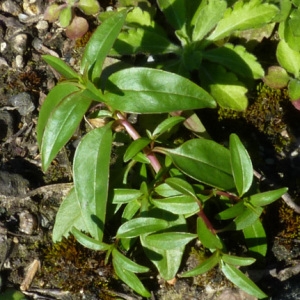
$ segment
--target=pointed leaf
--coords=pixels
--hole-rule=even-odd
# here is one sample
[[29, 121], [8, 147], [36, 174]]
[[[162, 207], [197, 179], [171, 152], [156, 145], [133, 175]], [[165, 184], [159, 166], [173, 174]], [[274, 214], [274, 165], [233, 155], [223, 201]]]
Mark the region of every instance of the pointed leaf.
[[82, 58], [80, 72], [81, 70], [82, 75], [86, 69], [91, 73], [90, 79], [93, 81], [101, 75], [104, 60], [108, 54], [114, 43], [125, 21], [127, 10], [121, 10], [103, 22], [96, 30], [93, 34], [88, 43], [86, 47]]
[[207, 272], [216, 266], [219, 262], [221, 258], [218, 251], [215, 251], [211, 256], [195, 268], [182, 274], [181, 273], [181, 277], [191, 277], [203, 274]]
[[229, 264], [239, 266], [247, 266], [253, 264], [256, 260], [255, 258], [247, 257], [242, 257], [231, 255], [226, 254], [222, 254], [222, 261]]
[[74, 226], [72, 229], [72, 233], [78, 242], [85, 247], [96, 251], [105, 251], [111, 248], [112, 246], [94, 239], [86, 235], [76, 228]]
[[66, 7], [62, 9], [61, 10], [59, 16], [59, 20], [61, 28], [62, 27], [67, 27], [70, 23], [72, 19], [72, 8], [68, 6], [69, 7]]
[[99, 241], [102, 241], [104, 227], [106, 214], [106, 208], [108, 191], [109, 171], [112, 140], [112, 132], [109, 123], [106, 126], [92, 130], [88, 134], [83, 137], [76, 150], [74, 158], [73, 172], [74, 176], [74, 183], [77, 197], [79, 202], [83, 217], [88, 227], [88, 231], [92, 237]]
[[298, 79], [291, 79], [288, 85], [288, 87], [289, 95], [292, 101], [298, 101], [300, 98], [300, 80]]
[[83, 91], [79, 91], [71, 94], [65, 97], [53, 110], [46, 124], [43, 136], [41, 148], [43, 170], [46, 170], [50, 164], [57, 154], [61, 149], [68, 141], [72, 136], [90, 105], [92, 101], [82, 96]]
[[278, 45], [277, 47], [276, 54], [277, 59], [280, 65], [284, 68], [290, 73], [292, 73], [295, 77], [299, 77], [300, 71], [300, 55], [299, 51], [296, 51], [290, 48], [290, 46], [283, 40], [281, 40]]
[[203, 85], [210, 93], [216, 100], [221, 107], [239, 111], [243, 111], [247, 108], [248, 104], [248, 100], [246, 96], [247, 90], [234, 74], [225, 70], [221, 65], [210, 64], [205, 72], [201, 73], [201, 80], [203, 81]]
[[192, 186], [186, 181], [180, 178], [170, 177], [172, 178], [167, 178], [165, 181], [167, 184], [176, 190], [187, 196], [195, 197], [196, 199], [196, 195]]
[[279, 189], [278, 189], [261, 193], [253, 195], [249, 197], [249, 201], [252, 205], [256, 207], [263, 206], [267, 205], [275, 201], [281, 197], [281, 196], [287, 192], [288, 188], [281, 188]]
[[197, 235], [188, 233], [180, 232], [167, 232], [165, 233], [164, 233], [148, 235], [145, 237], [145, 241], [147, 245], [157, 248], [167, 250], [171, 250], [173, 249], [182, 247], [197, 237]]
[[43, 103], [41, 108], [39, 112], [39, 115], [37, 127], [37, 139], [40, 150], [41, 150], [42, 139], [44, 132], [44, 130], [53, 110], [63, 99], [72, 94], [79, 91], [79, 89], [76, 85], [69, 83], [64, 83], [64, 82], [56, 85], [49, 93]]
[[203, 59], [209, 60], [211, 62], [223, 65], [225, 67], [229, 70], [232, 71], [239, 76], [244, 78], [255, 79], [261, 79], [264, 75], [264, 71], [262, 67], [254, 55], [246, 51], [246, 48], [240, 45], [235, 46], [231, 44], [227, 43], [223, 47], [213, 48], [215, 49], [205, 51], [203, 55]]
[[263, 257], [266, 256], [267, 252], [267, 242], [266, 233], [262, 224], [260, 220], [258, 218], [252, 225], [247, 227], [243, 229], [243, 232], [248, 249], [249, 252], [252, 253], [258, 254]]
[[267, 295], [256, 286], [254, 282], [249, 279], [248, 277], [235, 267], [225, 263], [221, 263], [221, 269], [225, 276], [238, 287], [245, 291], [249, 294], [259, 298], [260, 299], [267, 297]]
[[141, 273], [148, 272], [149, 270], [149, 268], [138, 264], [134, 262], [133, 261], [122, 254], [115, 248], [112, 250], [112, 254], [115, 264], [117, 264], [121, 266], [125, 269], [131, 272], [136, 273]]
[[138, 190], [134, 189], [114, 189], [113, 201], [112, 202], [116, 204], [121, 203], [127, 203], [135, 199], [138, 199], [141, 195], [142, 197], [142, 192]]
[[246, 208], [245, 204], [244, 206], [244, 201], [241, 201], [236, 204], [217, 214], [216, 217], [218, 219], [222, 220], [226, 220], [234, 218], [241, 214]]
[[79, 230], [88, 231], [80, 209], [79, 203], [76, 197], [75, 189], [73, 187], [61, 204], [57, 213], [54, 226], [52, 235], [52, 239], [54, 243], [60, 241], [61, 241], [62, 237], [68, 237], [73, 227], [75, 227]]
[[141, 204], [139, 203], [140, 202], [135, 200], [130, 202], [126, 205], [122, 215], [122, 222], [124, 222], [132, 219], [141, 207]]
[[237, 190], [240, 197], [248, 191], [252, 184], [253, 178], [253, 168], [251, 160], [249, 155], [247, 151], [241, 142], [238, 136], [234, 134], [230, 134], [230, 158], [232, 169], [232, 171]]
[[197, 232], [199, 239], [203, 245], [205, 247], [211, 249], [222, 249], [223, 247], [222, 243], [217, 235], [211, 232], [211, 231], [207, 226], [203, 219], [204, 218], [198, 217], [197, 222]]
[[69, 66], [62, 60], [61, 59], [54, 56], [48, 55], [42, 55], [43, 60], [45, 60], [47, 64], [48, 64], [62, 75], [64, 78], [69, 79], [78, 79], [79, 77], [79, 75]]
[[181, 30], [184, 25], [186, 21], [186, 13], [185, 0], [157, 0], [160, 9], [164, 14], [166, 17], [168, 21], [176, 30]]
[[279, 11], [277, 7], [273, 5], [266, 3], [262, 3], [258, 0], [251, 0], [245, 3], [241, 0], [234, 3], [233, 9], [229, 8], [225, 13], [224, 18], [220, 21], [215, 29], [208, 38], [208, 39], [212, 41], [216, 41], [226, 37], [238, 30], [243, 30], [260, 27], [266, 24], [272, 20]]
[[163, 197], [167, 197], [166, 198], [180, 195], [181, 193], [177, 190], [173, 189], [172, 187], [165, 183], [164, 183], [162, 184], [161, 184], [154, 189], [157, 194]]
[[164, 220], [155, 218], [139, 217], [140, 218], [133, 219], [128, 221], [119, 227], [119, 228], [116, 235], [117, 238], [130, 238], [139, 236], [142, 234], [150, 233], [158, 231], [164, 229], [168, 227], [168, 223]]
[[147, 146], [150, 144], [151, 140], [147, 138], [143, 137], [133, 141], [127, 148], [124, 155], [124, 162], [128, 162], [130, 160]]
[[194, 28], [192, 36], [192, 41], [199, 41], [203, 39], [218, 23], [222, 18], [227, 7], [226, 1], [221, 0], [212, 0], [206, 2], [206, 5], [200, 5], [195, 14], [193, 18], [191, 23], [194, 24]]
[[136, 68], [125, 69], [117, 72], [109, 77], [110, 82], [106, 88], [109, 92], [105, 93], [107, 103], [113, 108], [124, 112], [139, 113], [159, 113], [170, 112], [180, 110], [186, 110], [206, 107], [211, 108], [215, 107], [215, 101], [211, 96], [200, 87], [189, 80], [176, 74], [160, 70], [154, 69], [135, 67]]
[[238, 217], [237, 216], [233, 222], [235, 230], [240, 230], [244, 229], [249, 226], [250, 226], [256, 222], [256, 221], [260, 216], [263, 211], [264, 210], [260, 207], [251, 208], [253, 207], [247, 207], [246, 211], [245, 209]]
[[178, 195], [180, 196], [169, 197], [171, 198], [157, 199], [152, 199], [152, 203], [157, 207], [175, 214], [188, 214], [188, 215], [197, 213], [199, 210], [199, 206], [194, 197], [183, 195]]
[[145, 297], [150, 297], [151, 295], [149, 292], [143, 285], [139, 279], [133, 272], [129, 271], [122, 266], [115, 262], [115, 259], [112, 260], [114, 269], [116, 273], [119, 278], [136, 292], [142, 296]]
[[228, 149], [212, 141], [203, 139], [191, 139], [175, 149], [155, 148], [158, 151], [166, 154], [170, 157], [177, 168], [189, 176], [199, 181], [218, 188], [226, 190], [232, 190], [235, 186], [231, 170], [230, 161], [230, 154]]
[[152, 134], [152, 135], [156, 137], [168, 131], [178, 124], [184, 121], [185, 119], [184, 117], [174, 116], [176, 117], [171, 117], [166, 119], [159, 124], [155, 129]]

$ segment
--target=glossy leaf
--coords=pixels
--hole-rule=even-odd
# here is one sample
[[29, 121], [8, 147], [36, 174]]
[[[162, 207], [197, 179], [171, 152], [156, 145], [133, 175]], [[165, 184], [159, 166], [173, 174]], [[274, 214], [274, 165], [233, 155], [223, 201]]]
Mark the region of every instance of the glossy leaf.
[[124, 222], [132, 219], [141, 207], [141, 205], [138, 201], [134, 200], [133, 200], [126, 205], [122, 215], [122, 221]]
[[143, 285], [139, 279], [133, 272], [129, 271], [121, 265], [119, 265], [114, 259], [112, 260], [113, 266], [117, 276], [125, 283], [135, 291], [144, 297], [150, 297], [151, 295], [149, 292]]
[[87, 226], [81, 212], [74, 188], [72, 188], [66, 197], [62, 202], [56, 215], [56, 217], [52, 235], [52, 239], [54, 243], [60, 241], [61, 241], [62, 237], [68, 237], [73, 227], [75, 227], [79, 230], [88, 232]]
[[166, 210], [175, 214], [194, 214], [199, 211], [199, 206], [194, 197], [183, 195], [178, 195], [180, 196], [169, 197], [171, 198], [156, 199], [152, 199], [152, 203], [158, 208]]
[[267, 251], [267, 240], [265, 231], [263, 226], [260, 220], [258, 218], [252, 225], [247, 227], [243, 229], [243, 232], [248, 249], [249, 252], [258, 254], [264, 257], [266, 255]]
[[69, 7], [62, 8], [60, 12], [59, 17], [60, 26], [62, 27], [66, 27], [71, 23], [72, 17], [72, 8], [68, 6]]
[[187, 196], [195, 197], [196, 199], [196, 195], [192, 186], [186, 181], [180, 178], [170, 177], [165, 180], [165, 184], [166, 183], [173, 188], [178, 191]]
[[267, 295], [256, 286], [254, 282], [251, 281], [248, 277], [235, 267], [229, 264], [223, 263], [221, 265], [221, 269], [227, 279], [234, 283], [235, 285], [245, 291], [249, 294], [259, 298], [260, 299], [267, 297]]
[[74, 236], [79, 243], [85, 247], [91, 249], [95, 251], [105, 251], [111, 248], [112, 246], [94, 239], [86, 235], [77, 229], [78, 228], [73, 227], [71, 231]]
[[234, 229], [236, 230], [240, 230], [244, 229], [249, 226], [250, 226], [256, 222], [256, 221], [260, 216], [263, 210], [261, 207], [254, 207], [256, 208], [251, 207], [247, 207], [247, 209], [243, 211], [240, 215], [235, 218], [233, 222], [234, 224]]
[[37, 125], [37, 139], [40, 150], [41, 148], [42, 140], [44, 132], [44, 130], [49, 119], [55, 107], [64, 99], [76, 92], [79, 92], [79, 88], [75, 85], [71, 83], [59, 83], [50, 91], [43, 103], [39, 112], [38, 124]]
[[212, 97], [200, 87], [189, 80], [176, 74], [160, 70], [140, 67], [135, 67], [118, 71], [109, 77], [109, 83], [106, 88], [108, 92], [103, 96], [106, 96], [106, 102], [113, 108], [124, 112], [139, 113], [162, 113], [180, 110], [186, 110], [206, 107], [211, 108], [215, 107], [216, 103]]
[[197, 237], [197, 235], [189, 233], [179, 232], [167, 232], [165, 233], [153, 234], [145, 236], [145, 240], [147, 244], [148, 245], [157, 248], [167, 250], [171, 250], [173, 249], [182, 247]]
[[122, 10], [117, 13], [113, 15], [102, 23], [95, 31], [87, 44], [82, 58], [80, 70], [82, 75], [86, 71], [90, 71], [90, 79], [94, 82], [101, 74], [104, 60], [108, 54], [114, 43], [125, 21], [127, 10]]
[[189, 176], [199, 181], [218, 188], [226, 190], [232, 190], [235, 186], [231, 170], [230, 161], [230, 154], [228, 149], [210, 140], [200, 139], [191, 139], [175, 149], [155, 148], [158, 151], [167, 154], [172, 160], [176, 167]]
[[206, 50], [203, 54], [203, 59], [207, 59], [211, 62], [219, 64], [225, 67], [229, 70], [232, 71], [239, 76], [243, 78], [258, 79], [262, 78], [264, 75], [264, 71], [262, 67], [254, 55], [246, 51], [246, 48], [240, 45], [235, 46], [231, 44], [227, 43], [222, 47], [214, 48], [210, 50]]
[[113, 261], [114, 259], [115, 264], [117, 264], [121, 266], [125, 269], [131, 272], [136, 273], [141, 273], [148, 272], [149, 270], [149, 268], [138, 264], [134, 262], [133, 261], [122, 254], [115, 248], [112, 251]]
[[238, 111], [243, 111], [247, 108], [248, 104], [248, 98], [246, 97], [247, 89], [238, 79], [234, 73], [228, 72], [221, 65], [211, 64], [205, 64], [205, 70], [204, 67], [200, 75], [202, 81], [205, 88], [215, 99], [221, 107], [230, 109]]
[[243, 30], [260, 27], [266, 24], [272, 20], [279, 11], [277, 7], [273, 5], [266, 3], [260, 3], [260, 1], [255, 0], [251, 0], [246, 2], [242, 1], [236, 1], [233, 7], [228, 9], [225, 13], [224, 18], [220, 20], [217, 26], [213, 32], [209, 35], [208, 39], [212, 41], [216, 41], [226, 37], [238, 30]]
[[112, 140], [112, 132], [109, 123], [106, 126], [92, 130], [82, 138], [75, 152], [73, 169], [74, 183], [77, 197], [79, 201], [83, 217], [88, 227], [88, 231], [95, 240], [102, 241], [104, 227], [106, 214], [106, 208], [108, 192], [109, 171]]
[[288, 188], [280, 188], [280, 189], [269, 191], [253, 195], [249, 197], [249, 203], [254, 206], [256, 207], [259, 206], [264, 206], [270, 204], [280, 198], [283, 194], [287, 192]]
[[143, 193], [138, 190], [132, 189], [114, 189], [113, 201], [112, 202], [116, 204], [121, 203], [127, 203], [135, 199], [138, 199], [142, 194]]
[[253, 178], [253, 168], [251, 160], [249, 155], [239, 138], [236, 134], [231, 134], [229, 143], [230, 151], [230, 158], [233, 176], [238, 193], [240, 197], [247, 192], [250, 188], [252, 184]]
[[284, 68], [290, 73], [292, 73], [295, 77], [299, 77], [300, 71], [300, 55], [299, 51], [296, 51], [290, 48], [290, 46], [283, 40], [281, 40], [278, 45], [277, 47], [276, 54], [277, 59], [280, 65]]
[[42, 160], [42, 164], [43, 170], [47, 170], [48, 167], [57, 154], [61, 149], [68, 141], [72, 136], [90, 105], [92, 101], [83, 97], [82, 95], [82, 91], [78, 91], [71, 94], [65, 97], [54, 109], [49, 119], [48, 120], [44, 130], [41, 148]]
[[133, 141], [127, 148], [124, 155], [124, 162], [128, 162], [130, 160], [147, 146], [148, 146], [151, 141], [150, 139], [143, 137]]
[[222, 254], [222, 261], [229, 264], [239, 266], [247, 266], [253, 264], [255, 261], [255, 259], [250, 257], [242, 257], [231, 255], [226, 254]]
[[155, 129], [152, 134], [152, 135], [156, 137], [166, 132], [171, 129], [178, 124], [184, 121], [186, 119], [183, 117], [175, 116], [166, 119], [159, 124]]
[[298, 101], [300, 98], [300, 80], [298, 79], [291, 79], [288, 85], [288, 89], [289, 95], [292, 101]]
[[69, 66], [61, 59], [54, 56], [48, 55], [43, 55], [42, 57], [44, 61], [61, 74], [64, 78], [69, 79], [78, 79], [79, 77], [79, 75]]
[[200, 240], [204, 247], [211, 249], [222, 249], [223, 247], [222, 243], [217, 235], [213, 233], [212, 232], [207, 226], [203, 219], [204, 218], [198, 217], [197, 220], [197, 232], [199, 240]]
[[170, 197], [177, 196], [181, 194], [178, 190], [173, 189], [172, 187], [165, 183], [159, 185], [154, 189], [157, 194], [163, 197]]
[[215, 251], [211, 256], [195, 268], [182, 274], [181, 273], [181, 277], [191, 277], [203, 274], [207, 272], [213, 268], [219, 263], [221, 258], [218, 251]]
[[164, 220], [155, 218], [139, 217], [140, 218], [133, 219], [128, 221], [120, 226], [117, 232], [116, 237], [119, 238], [130, 238], [139, 236], [142, 234], [150, 233], [158, 231], [164, 229], [168, 227], [168, 223]]
[[[222, 18], [227, 7], [226, 1], [221, 0], [212, 0], [206, 2], [206, 5], [200, 5], [193, 17], [191, 22], [194, 26], [192, 37], [192, 41], [199, 41], [203, 39], [218, 23]], [[223, 58], [226, 59], [226, 57]]]
[[216, 215], [216, 218], [222, 220], [226, 220], [234, 218], [241, 214], [245, 209], [246, 211], [246, 206], [244, 205], [244, 201], [241, 201], [237, 203], [221, 212]]
[[186, 22], [186, 13], [185, 0], [158, 0], [157, 2], [160, 9], [164, 14], [170, 24], [177, 30], [183, 29], [182, 28]]

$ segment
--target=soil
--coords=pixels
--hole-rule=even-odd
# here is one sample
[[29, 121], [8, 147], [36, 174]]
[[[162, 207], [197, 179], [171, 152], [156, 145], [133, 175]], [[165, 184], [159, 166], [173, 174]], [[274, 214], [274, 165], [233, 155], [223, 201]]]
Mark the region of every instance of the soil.
[[[61, 151], [46, 173], [42, 172], [39, 152], [36, 140], [36, 126], [40, 106], [47, 94], [59, 79], [59, 75], [42, 60], [42, 54], [52, 54], [62, 58], [76, 70], [84, 45], [84, 39], [74, 41], [66, 38], [64, 31], [56, 24], [50, 24], [42, 19], [46, 1], [38, 1], [20, 0], [16, 1], [2, 0], [0, 4], [0, 293], [0, 299], [12, 299], [20, 291], [29, 299], [143, 299], [117, 280], [110, 265], [104, 265], [104, 257], [102, 253], [96, 253], [83, 248], [71, 237], [54, 246], [51, 240], [51, 235], [57, 210], [63, 198], [68, 192], [72, 184], [72, 155], [81, 132]], [[265, 211], [264, 221], [269, 237], [269, 251], [263, 265], [247, 271], [260, 287], [274, 299], [300, 299], [299, 279], [300, 237], [300, 215], [287, 205], [285, 200], [280, 200]], [[204, 113], [203, 118], [211, 135], [220, 143], [228, 142], [228, 134], [238, 128], [243, 141], [248, 144], [251, 157], [255, 157], [254, 164], [261, 177], [261, 189], [277, 186], [286, 186], [290, 188], [289, 195], [293, 202], [299, 201], [300, 168], [298, 148], [300, 135], [298, 129], [299, 112], [288, 106], [285, 117], [290, 120], [288, 130], [292, 137], [292, 143], [281, 152], [275, 151], [271, 140], [255, 128], [241, 120], [229, 120], [218, 123], [218, 131], [211, 123], [219, 122], [216, 112], [211, 115]], [[152, 293], [152, 299], [255, 299], [235, 288], [216, 270], [192, 280], [177, 279], [176, 283], [169, 284], [161, 280], [154, 272], [148, 280], [143, 281]], [[200, 261], [193, 249], [201, 250], [200, 245], [192, 245], [181, 270], [190, 268]], [[91, 28], [97, 27], [97, 20], [90, 19]], [[25, 14], [29, 18], [19, 19], [19, 14]]]

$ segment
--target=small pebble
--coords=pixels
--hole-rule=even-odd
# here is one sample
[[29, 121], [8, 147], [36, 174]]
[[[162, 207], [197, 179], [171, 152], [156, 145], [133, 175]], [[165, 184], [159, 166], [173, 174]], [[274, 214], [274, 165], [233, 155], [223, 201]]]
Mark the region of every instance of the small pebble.
[[33, 214], [26, 210], [20, 213], [19, 214], [19, 230], [24, 233], [30, 235], [36, 230], [38, 226], [37, 217]]
[[11, 0], [6, 0], [5, 2], [4, 0], [1, 6], [2, 11], [3, 11], [12, 15], [16, 16], [22, 12], [20, 6], [18, 6], [18, 4]]
[[17, 36], [12, 37], [11, 42], [12, 50], [17, 54], [23, 55], [25, 53], [27, 46], [27, 41], [28, 39], [26, 34], [22, 33], [20, 34], [15, 35]]
[[29, 93], [23, 92], [21, 93], [20, 93], [11, 97], [8, 101], [12, 106], [16, 107], [21, 116], [25, 116], [31, 113], [35, 108], [32, 98]]
[[22, 55], [17, 55], [15, 59], [15, 62], [16, 68], [21, 69], [24, 67], [24, 60]]

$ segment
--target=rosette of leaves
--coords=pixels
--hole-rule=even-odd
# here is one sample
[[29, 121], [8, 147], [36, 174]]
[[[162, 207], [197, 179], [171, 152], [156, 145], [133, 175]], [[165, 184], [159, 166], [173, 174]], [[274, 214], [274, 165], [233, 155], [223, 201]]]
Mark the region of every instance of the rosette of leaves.
[[[242, 1], [231, 1], [232, 5], [228, 1], [222, 0], [187, 1], [183, 0], [157, 0], [157, 4], [170, 26], [162, 25], [154, 18], [155, 12], [153, 8], [144, 8], [136, 7], [127, 14], [126, 25], [115, 43], [111, 54], [118, 55], [130, 55], [141, 53], [148, 55], [153, 55], [154, 59], [152, 66], [171, 71], [189, 78], [193, 75], [193, 78], [198, 77], [197, 82], [213, 96], [221, 107], [242, 111], [247, 107], [247, 88], [252, 85], [253, 80], [264, 77], [264, 71], [254, 55], [248, 52], [245, 47], [240, 44], [235, 44], [228, 42], [232, 35], [249, 29], [260, 30], [264, 26], [272, 22], [279, 10], [275, 5], [258, 0]], [[100, 18], [105, 18], [105, 14], [101, 14]]]
[[54, 22], [58, 20], [61, 27], [65, 28], [65, 31], [68, 38], [74, 39], [82, 37], [88, 30], [89, 26], [87, 20], [84, 18], [76, 15], [75, 8], [80, 9], [84, 14], [88, 15], [92, 15], [97, 14], [100, 10], [100, 6], [97, 0], [65, 0], [63, 4], [54, 3], [48, 6], [44, 14], [44, 19], [50, 22]]
[[296, 109], [300, 110], [300, 28], [300, 1], [294, 1], [286, 0], [281, 3], [282, 7], [281, 20], [279, 24], [278, 34], [280, 39], [276, 50], [276, 57], [280, 66], [271, 66], [268, 70], [268, 72], [264, 79], [265, 83], [269, 86], [276, 89], [281, 88], [287, 88], [291, 100]]
[[[266, 297], [265, 293], [237, 267], [251, 265], [256, 260], [251, 257], [239, 257], [228, 253], [226, 242], [219, 235], [219, 231], [242, 231], [250, 252], [259, 256], [265, 256], [267, 246], [265, 232], [260, 219], [264, 206], [274, 201], [286, 192], [285, 188], [263, 193], [253, 193], [253, 167], [246, 149], [235, 134], [231, 135], [228, 149], [211, 140], [197, 138], [188, 140], [177, 147], [163, 137], [185, 121], [184, 117], [171, 115], [175, 111], [181, 111], [216, 107], [216, 102], [205, 90], [188, 79], [177, 74], [152, 68], [134, 67], [113, 72], [104, 83], [101, 76], [104, 59], [109, 53], [125, 22], [127, 11], [121, 10], [108, 18], [99, 26], [90, 39], [83, 54], [79, 74], [58, 58], [47, 55], [43, 59], [66, 78], [50, 91], [41, 108], [37, 128], [37, 139], [41, 153], [43, 170], [47, 169], [58, 152], [69, 140], [91, 106], [95, 104], [96, 116], [106, 120], [105, 125], [91, 130], [81, 139], [74, 156], [73, 167], [74, 186], [62, 203], [57, 214], [53, 234], [54, 243], [72, 233], [79, 243], [93, 250], [106, 252], [105, 262], [111, 261], [116, 275], [136, 292], [145, 297], [151, 297], [150, 293], [137, 274], [150, 272], [150, 268], [137, 262], [142, 250], [164, 280], [174, 280], [180, 268], [187, 244], [198, 239], [212, 254], [209, 259], [181, 276], [194, 276], [205, 272], [219, 264], [226, 277], [239, 287], [259, 298]], [[133, 140], [124, 144], [118, 164], [111, 164], [112, 145], [120, 142], [120, 136], [114, 131], [115, 125], [122, 125], [127, 136]], [[143, 137], [127, 119], [129, 113], [149, 115], [153, 128], [148, 128]], [[217, 200], [222, 208], [209, 218], [205, 209]], [[187, 219], [193, 215], [196, 222], [194, 231], [188, 230]], [[214, 221], [223, 225], [218, 231], [214, 227]]]

